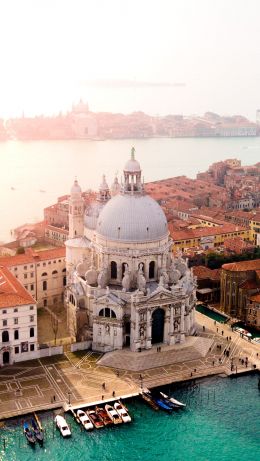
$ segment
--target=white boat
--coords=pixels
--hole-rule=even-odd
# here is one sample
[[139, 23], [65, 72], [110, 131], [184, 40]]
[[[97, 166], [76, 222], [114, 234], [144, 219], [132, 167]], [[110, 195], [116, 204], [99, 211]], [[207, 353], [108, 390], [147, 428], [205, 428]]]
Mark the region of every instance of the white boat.
[[90, 420], [89, 416], [82, 410], [78, 410], [77, 413], [77, 415], [81, 423], [84, 427], [87, 430], [91, 430], [95, 428]]
[[256, 337], [252, 339], [252, 342], [255, 342], [256, 344], [260, 344], [260, 337]]
[[161, 396], [173, 403], [173, 404], [178, 406], [181, 407], [186, 407], [186, 404], [183, 403], [179, 401], [178, 400], [171, 397], [169, 397], [165, 394], [161, 392], [160, 391]]
[[105, 404], [105, 409], [108, 415], [114, 424], [119, 424], [123, 422], [122, 419], [117, 412], [111, 405], [107, 404], [106, 406]]
[[131, 418], [126, 409], [120, 402], [116, 402], [114, 405], [114, 408], [119, 415], [122, 419], [124, 423], [131, 422]]
[[67, 437], [71, 436], [71, 432], [65, 419], [65, 418], [60, 415], [57, 415], [55, 418], [55, 422], [57, 427], [60, 431], [63, 437]]

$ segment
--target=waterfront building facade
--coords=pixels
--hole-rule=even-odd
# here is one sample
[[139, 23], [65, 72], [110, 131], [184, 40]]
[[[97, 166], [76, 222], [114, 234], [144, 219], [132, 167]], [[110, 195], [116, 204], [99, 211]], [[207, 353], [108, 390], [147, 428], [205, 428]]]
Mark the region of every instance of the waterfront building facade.
[[0, 264], [8, 268], [13, 275], [24, 287], [28, 292], [37, 302], [38, 308], [44, 307], [63, 302], [63, 297], [66, 284], [66, 274], [65, 251], [65, 247], [55, 248], [55, 249], [39, 251], [37, 252], [27, 248], [24, 254], [0, 258]]
[[226, 264], [222, 265], [221, 278], [221, 297], [220, 304], [225, 313], [232, 317], [240, 319], [246, 322], [247, 318], [248, 299], [253, 295], [260, 292], [260, 259], [256, 260], [244, 261]]
[[[179, 254], [174, 258], [171, 250], [172, 244], [165, 215], [158, 203], [145, 193], [141, 177], [141, 169], [132, 148], [131, 159], [126, 163], [120, 193], [115, 194], [111, 200], [107, 194], [103, 195], [103, 206], [95, 209], [94, 219], [88, 209], [80, 224], [78, 212], [81, 192], [74, 184], [71, 191], [71, 203], [77, 203], [76, 207], [71, 207], [70, 220], [70, 238], [66, 243], [66, 256], [68, 280], [66, 294], [66, 299], [68, 318], [68, 326], [72, 335], [79, 341], [89, 340], [93, 350], [105, 352], [129, 346], [133, 352], [151, 348], [154, 343], [174, 344], [185, 341], [185, 336], [195, 333], [195, 322], [194, 317], [196, 297], [196, 281], [192, 272]], [[106, 189], [104, 181], [103, 193]], [[84, 230], [81, 228], [84, 221]]]
[[17, 362], [34, 358], [37, 350], [37, 307], [34, 299], [12, 273], [5, 267], [0, 265], [0, 366], [11, 364]]

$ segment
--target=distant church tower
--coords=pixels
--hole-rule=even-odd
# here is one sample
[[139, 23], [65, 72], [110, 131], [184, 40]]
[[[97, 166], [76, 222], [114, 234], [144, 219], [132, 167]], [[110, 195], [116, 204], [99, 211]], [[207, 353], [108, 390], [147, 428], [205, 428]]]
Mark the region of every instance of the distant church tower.
[[84, 233], [84, 201], [82, 197], [82, 192], [77, 180], [75, 179], [74, 183], [71, 189], [71, 194], [69, 202], [69, 238], [83, 237]]

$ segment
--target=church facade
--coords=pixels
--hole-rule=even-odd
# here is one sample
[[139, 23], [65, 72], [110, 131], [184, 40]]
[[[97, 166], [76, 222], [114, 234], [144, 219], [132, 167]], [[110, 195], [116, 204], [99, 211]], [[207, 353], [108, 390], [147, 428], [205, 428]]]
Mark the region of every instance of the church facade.
[[164, 344], [171, 345], [185, 341], [185, 337], [195, 332], [196, 279], [181, 256], [174, 258], [171, 251], [172, 243], [169, 235], [166, 217], [157, 202], [145, 194], [141, 176], [140, 164], [135, 158], [135, 152], [132, 148], [131, 157], [125, 164], [123, 181], [120, 186], [116, 177], [110, 192], [104, 176], [100, 188], [98, 200], [84, 211], [80, 185], [75, 181], [72, 187], [69, 208], [69, 239], [66, 244], [67, 278], [66, 300], [68, 317], [68, 324], [71, 334], [78, 341], [90, 341], [93, 350], [104, 352], [130, 347], [133, 352], [151, 348], [153, 344]]

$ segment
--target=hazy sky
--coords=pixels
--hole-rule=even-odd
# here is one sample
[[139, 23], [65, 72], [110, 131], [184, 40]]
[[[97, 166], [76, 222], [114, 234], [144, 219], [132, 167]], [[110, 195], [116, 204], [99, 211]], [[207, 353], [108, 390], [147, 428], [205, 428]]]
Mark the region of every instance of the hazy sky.
[[[0, 0], [0, 116], [27, 114], [51, 113], [68, 109], [71, 103], [81, 96], [88, 101], [93, 111], [130, 112], [136, 110], [143, 110], [152, 114], [181, 113], [185, 114], [200, 113], [210, 110], [225, 114], [242, 113], [254, 119], [256, 109], [260, 107], [260, 0]], [[154, 83], [184, 83], [184, 86], [144, 86], [143, 82]], [[121, 84], [132, 80], [135, 85]]]

